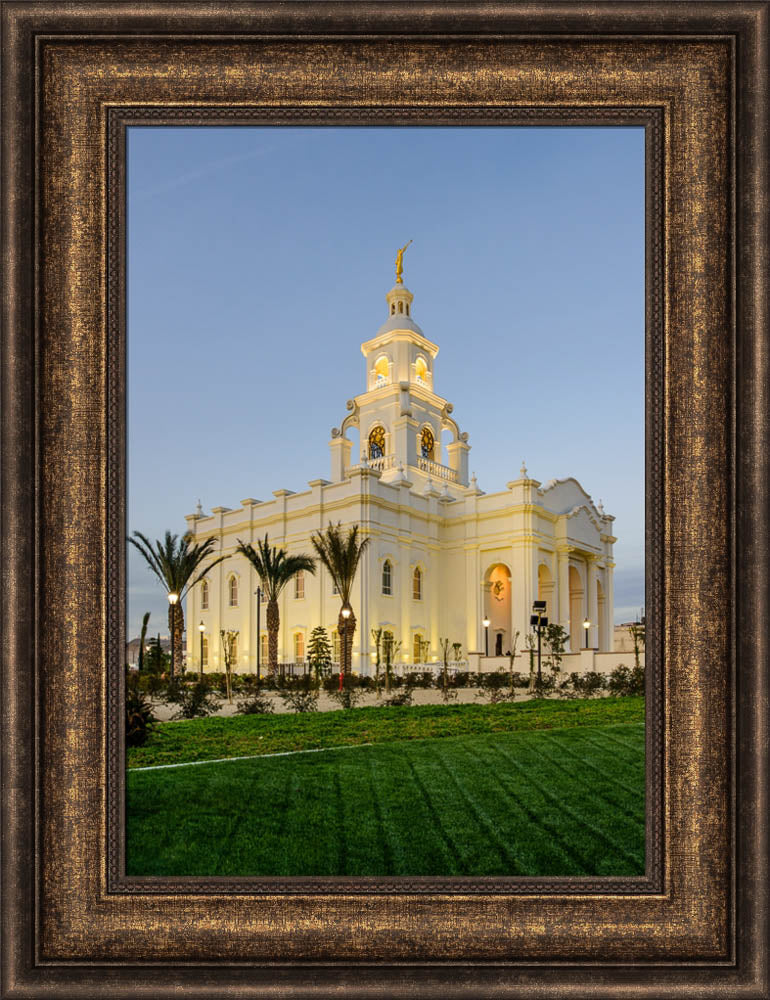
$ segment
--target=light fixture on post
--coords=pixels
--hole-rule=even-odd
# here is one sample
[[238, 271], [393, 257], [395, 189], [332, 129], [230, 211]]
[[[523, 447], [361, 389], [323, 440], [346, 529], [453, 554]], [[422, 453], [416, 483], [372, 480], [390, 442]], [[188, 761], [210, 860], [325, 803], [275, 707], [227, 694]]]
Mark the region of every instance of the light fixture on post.
[[530, 626], [534, 628], [536, 632], [538, 641], [537, 648], [537, 683], [538, 693], [541, 693], [542, 689], [541, 658], [541, 641], [542, 633], [548, 624], [548, 619], [545, 615], [546, 607], [546, 602], [542, 600], [533, 601], [532, 612], [530, 620]]
[[260, 619], [262, 592], [261, 587], [258, 585], [255, 593], [257, 601], [256, 608], [256, 670], [257, 684], [259, 687], [260, 681], [260, 675], [261, 639], [261, 634]]
[[178, 593], [174, 592], [169, 592], [168, 597], [169, 604], [171, 608], [170, 621], [170, 672], [172, 679], [175, 675], [175, 645], [176, 623], [176, 613], [175, 608], [179, 599]]
[[589, 636], [589, 631], [591, 627], [591, 623], [589, 619], [585, 618], [582, 624], [584, 629], [585, 639], [585, 643], [584, 648], [587, 649], [589, 648], [588, 642]]
[[485, 630], [485, 657], [488, 657], [488, 639], [490, 622], [489, 618], [485, 616], [482, 622], [482, 624]]
[[200, 676], [201, 682], [203, 679], [203, 645], [204, 639], [205, 625], [202, 620], [198, 626], [200, 635]]
[[350, 607], [344, 606], [341, 612], [343, 620], [343, 633], [341, 639], [341, 647], [339, 685], [339, 690], [343, 690], [343, 683], [347, 672], [345, 669], [347, 657], [347, 639], [348, 621], [352, 613]]

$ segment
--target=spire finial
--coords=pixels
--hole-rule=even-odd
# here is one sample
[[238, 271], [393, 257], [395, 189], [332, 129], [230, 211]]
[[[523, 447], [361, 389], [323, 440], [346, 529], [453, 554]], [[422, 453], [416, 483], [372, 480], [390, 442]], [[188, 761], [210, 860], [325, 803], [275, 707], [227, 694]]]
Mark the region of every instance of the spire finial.
[[398, 284], [403, 284], [403, 255], [407, 248], [414, 241], [410, 240], [404, 246], [397, 251], [395, 266], [396, 282]]
[[528, 471], [524, 460], [522, 460], [520, 471], [520, 478], [527, 478], [528, 474]]
[[203, 518], [203, 512], [200, 497], [198, 500], [196, 510], [196, 518]]

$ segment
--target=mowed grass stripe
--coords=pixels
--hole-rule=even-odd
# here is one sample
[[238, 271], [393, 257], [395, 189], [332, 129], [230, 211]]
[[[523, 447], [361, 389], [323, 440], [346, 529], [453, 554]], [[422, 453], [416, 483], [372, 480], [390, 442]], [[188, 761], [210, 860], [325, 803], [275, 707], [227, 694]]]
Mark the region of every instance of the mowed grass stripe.
[[[609, 867], [612, 874], [630, 874], [644, 861], [638, 853], [633, 854], [618, 846], [613, 835], [608, 833], [589, 818], [582, 801], [571, 792], [569, 781], [558, 782], [558, 794], [546, 786], [544, 771], [535, 772], [533, 768], [525, 769], [512, 754], [501, 746], [498, 751], [526, 780], [525, 787], [533, 800], [538, 796], [543, 799], [533, 811], [538, 812], [548, 803], [571, 821], [563, 824], [565, 833], [562, 837], [587, 866], [586, 874], [610, 874], [602, 870], [593, 870], [593, 861], [598, 839], [604, 846], [602, 853], [602, 864]], [[621, 860], [627, 867], [619, 866]], [[617, 814], [611, 813], [613, 821]]]
[[[590, 793], [584, 782], [571, 783], [566, 773], [560, 786], [552, 756], [560, 736], [553, 730], [408, 742], [297, 757], [228, 762], [203, 768], [128, 773], [127, 872], [134, 875], [312, 875], [621, 875], [643, 873], [644, 832], [626, 816], [626, 810]], [[605, 759], [609, 780], [625, 768], [610, 742]], [[643, 728], [637, 729], [638, 757], [643, 757]], [[602, 730], [584, 730], [583, 735], [593, 740]], [[594, 746], [590, 751], [597, 762], [600, 751]]]
[[[626, 822], [644, 828], [644, 796], [643, 789], [629, 793], [618, 787], [613, 780], [603, 771], [597, 768], [589, 777], [582, 773], [580, 768], [576, 768], [565, 762], [563, 750], [555, 740], [542, 740], [538, 746], [539, 762], [543, 770], [544, 780], [552, 779], [555, 787], [564, 784], [565, 775], [569, 774], [569, 781], [573, 789], [578, 786], [583, 790], [579, 796], [583, 808], [593, 807], [600, 809], [608, 805], [618, 810], [618, 822]], [[519, 748], [518, 761], [525, 766], [535, 764], [531, 748], [526, 746]]]
[[[579, 750], [575, 749], [574, 741], [567, 738], [561, 738], [563, 733], [554, 733], [553, 745], [554, 749], [561, 753], [564, 760], [565, 768], [575, 774], [575, 769], [570, 762], [574, 762], [591, 771], [591, 781], [595, 777], [603, 780], [611, 780], [612, 787], [621, 790], [631, 797], [631, 801], [643, 796], [643, 786], [641, 790], [638, 780], [633, 784], [622, 780], [616, 776], [611, 779], [607, 779], [605, 766], [607, 751], [606, 743], [595, 742], [587, 738], [578, 744]], [[637, 761], [628, 759], [628, 767], [629, 771], [636, 767]], [[642, 760], [642, 772], [644, 763]]]

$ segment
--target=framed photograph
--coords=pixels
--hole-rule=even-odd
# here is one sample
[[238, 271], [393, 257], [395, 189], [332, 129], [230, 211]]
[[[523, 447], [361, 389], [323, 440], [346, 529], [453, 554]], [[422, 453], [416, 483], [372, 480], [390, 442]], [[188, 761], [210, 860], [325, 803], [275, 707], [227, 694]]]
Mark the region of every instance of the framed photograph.
[[3, 337], [3, 996], [237, 996], [769, 996], [767, 948], [766, 530], [767, 24], [767, 4], [470, 5], [361, 3], [88, 5], [3, 3], [3, 188], [5, 283]]

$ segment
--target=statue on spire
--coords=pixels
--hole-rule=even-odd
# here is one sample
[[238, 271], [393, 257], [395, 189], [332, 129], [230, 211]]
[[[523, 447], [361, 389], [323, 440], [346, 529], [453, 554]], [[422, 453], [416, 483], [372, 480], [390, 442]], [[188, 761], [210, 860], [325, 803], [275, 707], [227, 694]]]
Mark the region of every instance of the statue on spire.
[[403, 254], [408, 247], [413, 241], [409, 239], [408, 243], [397, 251], [395, 267], [396, 279], [396, 284], [403, 284]]

